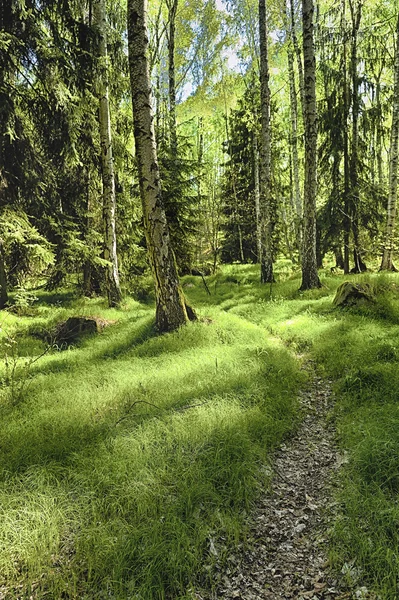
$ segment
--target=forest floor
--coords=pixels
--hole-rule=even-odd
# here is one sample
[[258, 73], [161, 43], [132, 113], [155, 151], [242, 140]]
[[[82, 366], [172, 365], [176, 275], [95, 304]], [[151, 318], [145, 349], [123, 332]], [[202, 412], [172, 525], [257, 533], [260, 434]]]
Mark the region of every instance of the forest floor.
[[347, 462], [347, 457], [338, 448], [334, 423], [331, 417], [334, 406], [334, 400], [331, 382], [315, 375], [313, 362], [309, 360], [304, 363], [304, 369], [312, 374], [308, 387], [300, 392], [300, 405], [304, 413], [304, 419], [294, 435], [284, 442], [275, 453], [272, 462], [272, 477], [271, 488], [259, 498], [254, 510], [247, 518], [248, 536], [245, 544], [241, 544], [237, 552], [227, 558], [227, 568], [216, 561], [215, 570], [215, 587], [212, 592], [198, 592], [195, 597], [199, 600], [234, 599], [250, 600], [307, 599], [331, 600], [360, 599], [376, 600], [380, 598], [362, 584], [352, 564], [345, 564], [341, 573], [332, 573], [327, 555], [328, 533], [337, 515], [337, 487], [339, 483], [338, 473], [341, 466]]
[[[373, 286], [375, 301], [341, 310], [332, 305], [335, 291], [345, 277], [324, 272], [322, 288], [303, 293], [289, 263], [279, 262], [278, 281], [273, 287], [260, 286], [257, 265], [230, 265], [207, 279], [207, 289], [196, 276], [185, 276], [183, 287], [200, 320], [162, 337], [155, 332], [151, 279], [140, 281], [134, 297], [127, 297], [119, 309], [108, 309], [103, 298], [82, 298], [73, 287], [51, 293], [39, 290], [32, 304], [16, 304], [0, 318], [0, 600], [84, 599], [89, 600], [212, 600], [249, 599], [398, 600], [399, 592], [399, 275], [368, 274], [351, 279]], [[88, 335], [75, 344], [48, 347], [47, 336], [70, 317], [94, 316], [111, 324], [97, 336]]]

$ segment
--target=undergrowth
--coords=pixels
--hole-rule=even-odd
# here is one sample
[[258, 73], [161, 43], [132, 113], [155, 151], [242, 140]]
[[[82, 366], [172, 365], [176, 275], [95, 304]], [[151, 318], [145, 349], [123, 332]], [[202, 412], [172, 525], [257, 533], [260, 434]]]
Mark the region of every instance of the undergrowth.
[[[298, 419], [296, 394], [304, 377], [289, 350], [265, 329], [203, 297], [198, 281], [190, 291], [202, 320], [171, 334], [157, 336], [153, 326], [153, 307], [130, 300], [119, 310], [106, 310], [102, 300], [81, 300], [61, 294], [60, 301], [40, 292], [28, 315], [2, 314], [2, 353], [7, 355], [10, 336], [16, 341], [12, 387], [18, 390], [18, 402], [13, 401], [7, 369], [1, 370], [0, 409], [2, 428], [0, 444], [0, 588], [7, 598], [190, 598], [192, 585], [212, 585], [208, 578], [216, 552], [220, 560], [243, 536], [243, 517], [267, 481], [263, 465], [268, 461], [269, 453], [294, 426]], [[71, 315], [96, 315], [114, 323], [96, 337], [90, 337], [64, 350], [55, 346], [46, 354], [43, 334]], [[229, 296], [230, 282], [219, 281], [219, 294]]]
[[[206, 279], [208, 291], [199, 277], [184, 277], [183, 288], [201, 319], [174, 333], [158, 337], [153, 327], [153, 306], [147, 296], [144, 303], [130, 299], [118, 310], [105, 308], [102, 299], [78, 299], [68, 290], [57, 296], [37, 292], [37, 299], [24, 314], [3, 314], [0, 335], [3, 355], [7, 355], [7, 339], [17, 340], [13, 383], [3, 365], [1, 372], [0, 407], [2, 426], [0, 448], [0, 590], [6, 598], [41, 598], [192, 599], [195, 586], [211, 586], [212, 561], [222, 562], [237, 543], [246, 539], [242, 519], [267, 481], [264, 467], [272, 450], [298, 423], [297, 392], [305, 377], [300, 368], [302, 354], [312, 357], [320, 371], [333, 381], [337, 403], [335, 415], [340, 441], [349, 459], [342, 472], [339, 517], [330, 535], [332, 564], [354, 583], [361, 581], [375, 588], [383, 600], [398, 598], [399, 514], [399, 323], [398, 274], [350, 277], [371, 284], [376, 300], [343, 310], [332, 306], [333, 293], [344, 278], [328, 272], [322, 274], [322, 289], [298, 293], [299, 281], [285, 261], [277, 265], [277, 284], [261, 286], [257, 267], [232, 265]], [[43, 334], [71, 315], [96, 315], [113, 322], [100, 336], [87, 338], [65, 350], [54, 347], [47, 353]], [[15, 403], [9, 395], [11, 382], [21, 397]]]

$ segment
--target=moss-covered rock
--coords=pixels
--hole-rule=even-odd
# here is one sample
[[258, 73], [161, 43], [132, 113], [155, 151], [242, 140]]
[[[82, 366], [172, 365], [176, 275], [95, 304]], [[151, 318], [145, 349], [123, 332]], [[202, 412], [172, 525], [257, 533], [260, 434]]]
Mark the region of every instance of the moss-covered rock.
[[367, 301], [372, 302], [375, 298], [371, 284], [365, 283], [355, 283], [348, 281], [344, 281], [337, 289], [333, 304], [336, 306], [343, 306], [354, 305], [361, 301]]

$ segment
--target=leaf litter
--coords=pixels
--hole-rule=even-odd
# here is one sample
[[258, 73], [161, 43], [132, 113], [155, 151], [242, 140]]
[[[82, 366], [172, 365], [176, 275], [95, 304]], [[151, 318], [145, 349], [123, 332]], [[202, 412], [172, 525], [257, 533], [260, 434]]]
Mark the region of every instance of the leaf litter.
[[[379, 600], [378, 596], [363, 584], [361, 572], [353, 564], [344, 566], [341, 573], [333, 573], [327, 558], [328, 534], [338, 510], [335, 494], [338, 483], [337, 473], [348, 458], [338, 450], [334, 423], [328, 417], [333, 407], [333, 396], [330, 382], [314, 375], [310, 387], [300, 393], [300, 402], [305, 415], [296, 433], [274, 453], [271, 472], [272, 476], [271, 486], [258, 501], [253, 511], [247, 518], [248, 537], [235, 553], [223, 558], [223, 540], [210, 540], [210, 550], [214, 563], [211, 569], [212, 589], [195, 590], [192, 597], [198, 600], [235, 599], [248, 600], [276, 600], [281, 599], [312, 600]], [[306, 368], [312, 370], [312, 365], [308, 361]]]

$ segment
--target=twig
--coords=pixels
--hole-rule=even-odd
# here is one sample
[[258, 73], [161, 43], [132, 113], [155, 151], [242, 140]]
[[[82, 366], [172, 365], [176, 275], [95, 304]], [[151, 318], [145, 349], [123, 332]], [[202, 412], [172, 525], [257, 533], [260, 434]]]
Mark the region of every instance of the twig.
[[134, 406], [140, 403], [146, 404], [155, 408], [159, 410], [163, 410], [160, 407], [147, 401], [142, 400], [138, 400], [129, 406], [128, 410], [128, 414], [125, 415], [116, 421], [114, 425], [116, 426], [117, 425], [121, 422], [129, 417], [129, 414], [131, 410], [132, 410]]

